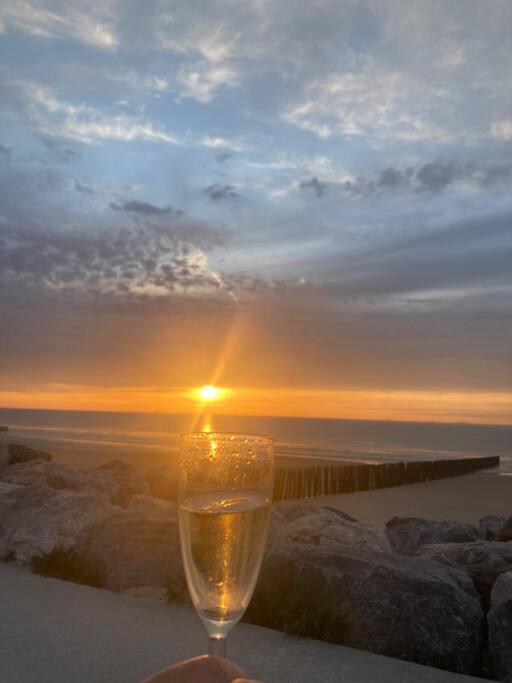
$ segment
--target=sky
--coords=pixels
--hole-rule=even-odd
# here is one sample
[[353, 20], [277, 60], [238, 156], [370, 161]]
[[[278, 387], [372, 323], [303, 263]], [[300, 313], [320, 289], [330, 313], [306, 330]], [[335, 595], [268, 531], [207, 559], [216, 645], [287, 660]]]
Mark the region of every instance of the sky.
[[507, 0], [313, 0], [306, 2], [267, 0], [147, 0], [59, 1], [11, 0], [0, 7], [0, 405], [113, 410], [186, 411], [195, 405], [190, 388], [212, 383], [228, 389], [217, 410], [237, 413], [512, 423], [512, 4]]

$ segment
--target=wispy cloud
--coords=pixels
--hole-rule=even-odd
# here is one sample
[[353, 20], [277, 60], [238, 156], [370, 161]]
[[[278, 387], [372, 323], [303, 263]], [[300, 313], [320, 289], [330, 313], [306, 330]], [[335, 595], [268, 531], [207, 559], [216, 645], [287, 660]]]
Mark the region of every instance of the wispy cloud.
[[213, 65], [205, 61], [182, 65], [178, 73], [177, 80], [180, 86], [179, 92], [182, 97], [190, 97], [202, 103], [207, 103], [212, 100], [217, 90], [223, 87], [233, 87], [238, 85], [239, 80], [237, 71], [233, 67], [226, 65]]
[[119, 41], [114, 24], [114, 13], [108, 9], [109, 2], [98, 4], [89, 2], [83, 3], [78, 7], [72, 3], [43, 2], [36, 0], [11, 0], [2, 4], [0, 8], [0, 24], [7, 28], [12, 27], [35, 36], [50, 38], [73, 39], [96, 48], [113, 49], [117, 47]]
[[230, 139], [218, 136], [212, 136], [208, 135], [201, 138], [199, 144], [212, 149], [221, 150], [228, 150], [236, 152], [248, 151], [251, 147], [244, 141], [240, 139]]
[[73, 139], [85, 143], [92, 143], [105, 140], [133, 141], [142, 140], [172, 144], [179, 144], [178, 139], [167, 131], [157, 128], [151, 121], [131, 115], [107, 114], [87, 104], [74, 104], [58, 98], [53, 89], [38, 83], [22, 81], [10, 81], [4, 86], [7, 91], [15, 91], [15, 96], [21, 104], [22, 112], [34, 128], [39, 132], [52, 137]]

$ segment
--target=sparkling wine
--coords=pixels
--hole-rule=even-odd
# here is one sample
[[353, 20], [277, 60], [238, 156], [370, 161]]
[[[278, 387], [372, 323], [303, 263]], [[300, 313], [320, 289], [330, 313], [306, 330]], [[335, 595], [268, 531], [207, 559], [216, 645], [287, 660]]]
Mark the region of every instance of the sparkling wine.
[[259, 571], [266, 540], [271, 502], [268, 496], [259, 491], [248, 490], [219, 491], [196, 495], [182, 501], [179, 510], [180, 531], [183, 559], [188, 586], [195, 607], [211, 634], [225, 635], [229, 628], [236, 623], [245, 610], [251, 598]]

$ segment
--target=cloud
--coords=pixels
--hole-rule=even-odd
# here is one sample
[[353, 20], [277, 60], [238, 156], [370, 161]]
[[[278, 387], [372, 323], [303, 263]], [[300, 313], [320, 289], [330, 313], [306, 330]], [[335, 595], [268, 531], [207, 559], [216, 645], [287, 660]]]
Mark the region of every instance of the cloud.
[[204, 104], [211, 101], [219, 88], [224, 87], [233, 87], [237, 86], [239, 81], [237, 71], [233, 68], [229, 66], [217, 65], [212, 65], [204, 61], [182, 65], [178, 73], [177, 80], [180, 85], [180, 93], [182, 97], [190, 97]]
[[402, 295], [422, 292], [426, 298], [450, 298], [457, 292], [457, 306], [461, 306], [460, 300], [471, 293], [471, 288], [480, 288], [483, 293], [490, 287], [496, 286], [505, 293], [512, 285], [512, 273], [510, 266], [512, 255], [512, 233], [511, 228], [512, 212], [497, 215], [489, 214], [455, 222], [437, 229], [423, 229], [414, 236], [391, 239], [385, 244], [366, 247], [343, 263], [341, 269], [338, 255], [333, 253], [332, 270], [325, 263], [323, 269], [326, 278], [332, 282], [332, 296], [374, 297], [381, 301], [389, 296]]
[[2, 144], [0, 144], [0, 160], [7, 161], [11, 160], [12, 155], [12, 149]]
[[156, 216], [160, 217], [165, 216], [172, 216], [179, 217], [184, 215], [183, 211], [178, 210], [171, 206], [163, 207], [159, 207], [150, 203], [133, 200], [121, 204], [111, 203], [110, 208], [115, 211], [123, 211], [141, 215], [142, 216]]
[[434, 161], [422, 165], [416, 172], [416, 180], [418, 181], [420, 190], [429, 190], [433, 192], [438, 192], [444, 189], [457, 178], [457, 170], [455, 164], [441, 161]]
[[418, 81], [404, 71], [392, 70], [367, 58], [358, 70], [336, 73], [317, 80], [307, 86], [303, 100], [284, 111], [281, 117], [287, 122], [325, 139], [335, 135], [347, 138], [359, 137], [365, 135], [405, 141], [442, 141], [448, 138], [448, 133], [436, 124], [432, 114], [434, 103], [438, 101], [439, 95], [434, 88]]
[[241, 195], [237, 193], [233, 185], [221, 185], [216, 183], [205, 188], [204, 191], [208, 196], [212, 202], [232, 201], [241, 199]]
[[69, 147], [64, 146], [60, 141], [53, 137], [45, 135], [40, 135], [39, 138], [45, 147], [50, 150], [53, 156], [59, 161], [67, 163], [70, 163], [80, 158], [80, 154], [75, 150]]
[[75, 180], [75, 189], [78, 193], [90, 195], [94, 194], [94, 190], [89, 186], [82, 183], [78, 180]]
[[119, 40], [114, 28], [113, 13], [109, 12], [108, 1], [100, 6], [93, 2], [82, 2], [79, 7], [76, 3], [71, 2], [63, 4], [54, 2], [43, 2], [36, 0], [11, 0], [0, 5], [0, 25], [4, 25], [6, 31], [12, 28], [43, 38], [73, 39], [93, 47], [111, 50], [117, 47]]
[[402, 171], [396, 168], [390, 167], [386, 168], [380, 172], [377, 184], [380, 187], [390, 188], [394, 188], [401, 185], [404, 181], [404, 175]]
[[142, 140], [172, 144], [178, 144], [178, 140], [168, 132], [157, 128], [149, 121], [129, 115], [105, 114], [91, 106], [83, 103], [77, 105], [58, 98], [52, 88], [34, 82], [20, 81], [7, 81], [3, 86], [9, 104], [22, 112], [27, 121], [39, 132], [51, 138], [67, 138], [90, 144], [98, 141], [111, 140], [131, 141]]
[[304, 181], [300, 182], [299, 187], [302, 189], [311, 189], [319, 199], [323, 196], [329, 184], [320, 181], [315, 175], [308, 181]]
[[107, 231], [73, 232], [50, 229], [23, 228], [9, 224], [4, 225], [0, 237], [0, 266], [2, 286], [27, 291], [45, 291], [63, 296], [86, 297], [103, 296], [123, 298], [157, 297], [183, 295], [204, 296], [227, 294], [230, 290], [221, 277], [209, 268], [207, 254], [209, 247], [205, 240], [203, 245], [183, 237], [184, 229], [174, 230], [173, 226], [142, 224], [135, 227], [112, 228]]
[[491, 132], [494, 137], [498, 139], [503, 141], [508, 142], [512, 141], [512, 120], [507, 118], [506, 120], [496, 121], [491, 124]]
[[204, 136], [199, 142], [199, 144], [212, 149], [228, 150], [234, 152], [239, 152], [246, 151], [251, 148], [242, 140], [238, 139], [231, 139], [215, 136]]

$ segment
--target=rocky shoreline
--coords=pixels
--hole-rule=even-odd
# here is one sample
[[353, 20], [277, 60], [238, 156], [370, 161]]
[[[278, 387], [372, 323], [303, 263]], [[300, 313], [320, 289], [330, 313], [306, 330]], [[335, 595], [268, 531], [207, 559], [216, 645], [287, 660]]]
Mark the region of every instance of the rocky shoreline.
[[[457, 672], [512, 682], [512, 519], [493, 515], [481, 519], [478, 526], [458, 522], [394, 517], [382, 528], [358, 520], [338, 510], [305, 501], [274, 505], [267, 551], [256, 591], [245, 619], [254, 623]], [[187, 600], [180, 555], [175, 498], [175, 477], [172, 469], [160, 468], [141, 473], [123, 462], [113, 461], [94, 469], [72, 469], [52, 462], [51, 456], [19, 445], [4, 445], [0, 453], [0, 559], [30, 566], [41, 573], [97, 585], [115, 591], [166, 591], [169, 599]]]

